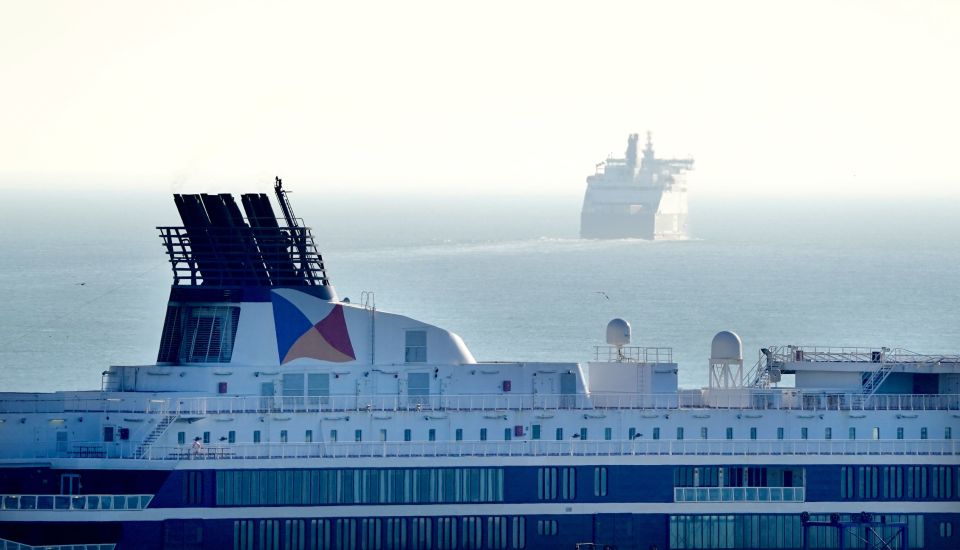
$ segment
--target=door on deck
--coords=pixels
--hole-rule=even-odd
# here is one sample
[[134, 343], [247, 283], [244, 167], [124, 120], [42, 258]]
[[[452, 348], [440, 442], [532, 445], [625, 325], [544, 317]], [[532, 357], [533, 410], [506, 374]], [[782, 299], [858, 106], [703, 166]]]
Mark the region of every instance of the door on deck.
[[261, 410], [271, 410], [275, 408], [274, 395], [275, 397], [275, 386], [273, 382], [263, 382], [260, 386], [261, 401], [260, 406]]
[[560, 389], [561, 397], [561, 408], [574, 408], [576, 405], [576, 374], [571, 372], [572, 373], [561, 373], [561, 380]]

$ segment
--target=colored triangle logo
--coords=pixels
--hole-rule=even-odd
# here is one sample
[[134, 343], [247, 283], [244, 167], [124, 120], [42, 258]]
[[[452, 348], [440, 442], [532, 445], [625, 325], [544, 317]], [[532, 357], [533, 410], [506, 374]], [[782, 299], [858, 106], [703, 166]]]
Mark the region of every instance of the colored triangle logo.
[[356, 359], [350, 338], [342, 305], [337, 303], [326, 316], [315, 324], [311, 325], [302, 311], [289, 301], [276, 295], [274, 301], [275, 322], [277, 330], [278, 349], [281, 365], [300, 358], [307, 358], [333, 362], [348, 362]]

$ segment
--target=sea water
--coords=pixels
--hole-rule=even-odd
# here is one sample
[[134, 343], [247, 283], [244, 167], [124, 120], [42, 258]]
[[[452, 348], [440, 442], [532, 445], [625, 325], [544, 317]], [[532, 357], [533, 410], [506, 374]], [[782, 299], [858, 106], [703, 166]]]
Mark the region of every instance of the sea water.
[[[691, 201], [691, 240], [672, 242], [578, 240], [579, 197], [326, 197], [305, 192], [291, 196], [297, 213], [312, 227], [338, 295], [358, 301], [362, 291], [373, 291], [379, 309], [399, 313], [458, 332], [478, 360], [589, 361], [604, 338], [606, 322], [618, 316], [632, 323], [634, 345], [672, 347], [682, 386], [699, 387], [706, 384], [710, 338], [720, 330], [735, 330], [744, 340], [746, 365], [754, 364], [760, 347], [790, 344], [905, 348], [921, 352], [960, 353], [960, 200], [699, 199]], [[45, 391], [100, 388], [102, 372], [111, 364], [151, 364], [155, 359], [171, 275], [154, 225], [180, 225], [170, 193], [157, 191], [96, 192], [8, 190], [0, 206], [0, 391]]]

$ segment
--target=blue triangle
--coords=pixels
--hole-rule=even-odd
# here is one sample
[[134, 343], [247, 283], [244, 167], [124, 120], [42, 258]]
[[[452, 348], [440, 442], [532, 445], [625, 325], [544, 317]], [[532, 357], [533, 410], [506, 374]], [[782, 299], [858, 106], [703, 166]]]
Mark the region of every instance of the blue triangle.
[[289, 301], [275, 293], [272, 293], [272, 302], [278, 350], [278, 362], [281, 362], [298, 338], [314, 327], [312, 322], [293, 304]]

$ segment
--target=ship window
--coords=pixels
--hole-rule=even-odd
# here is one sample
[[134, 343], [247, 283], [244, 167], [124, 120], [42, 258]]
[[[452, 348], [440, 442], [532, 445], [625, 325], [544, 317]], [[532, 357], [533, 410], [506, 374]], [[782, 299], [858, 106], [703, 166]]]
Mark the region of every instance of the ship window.
[[537, 440], [541, 439], [541, 426], [538, 424], [533, 424], [532, 427], [532, 439]]
[[380, 550], [381, 546], [380, 529], [381, 531], [381, 519], [377, 518], [365, 518], [361, 520], [361, 536], [360, 547], [365, 550]]
[[684, 428], [679, 426], [676, 430], [676, 439], [679, 440], [683, 440], [684, 438]]
[[588, 430], [586, 427], [582, 427], [580, 430], [579, 436], [581, 440], [587, 440], [588, 436]]
[[429, 373], [408, 373], [407, 378], [407, 388], [408, 402], [412, 405], [422, 405], [427, 403], [430, 391], [430, 377]]
[[563, 428], [556, 428], [555, 437], [556, 440], [561, 441], [563, 440]]
[[456, 518], [444, 517], [437, 520], [437, 547], [441, 550], [457, 549], [457, 541]]
[[928, 438], [928, 434], [927, 429], [928, 428], [924, 427], [922, 429], [921, 427], [920, 438], [922, 439], [926, 439]]
[[399, 550], [407, 547], [406, 519], [402, 518], [389, 518], [386, 522], [386, 547], [390, 550]]
[[405, 362], [409, 363], [422, 362], [427, 362], [427, 339], [425, 330], [407, 330], [405, 336]]
[[804, 427], [802, 427], [801, 430], [801, 439], [805, 439], [804, 440], [808, 439], [808, 428]]
[[202, 481], [203, 471], [187, 471], [183, 473], [182, 480], [181, 503], [188, 505], [197, 505], [201, 503], [202, 496], [203, 492], [202, 487]]
[[577, 472], [576, 468], [560, 468], [560, 477], [563, 481], [563, 491], [562, 495], [565, 500], [572, 500], [577, 498]]
[[177, 440], [179, 445], [183, 445], [186, 443], [186, 439], [185, 432], [182, 432], [182, 431], [177, 433]]
[[703, 439], [708, 439], [708, 428], [706, 427], [701, 427], [700, 432], [700, 438]]
[[255, 546], [254, 541], [254, 520], [237, 520], [233, 522], [233, 550], [254, 550]]
[[660, 438], [660, 428], [656, 426], [653, 430], [652, 438], [655, 440], [659, 440]]
[[507, 548], [507, 526], [508, 522], [506, 517], [493, 516], [487, 518], [487, 534], [488, 548], [495, 550], [503, 550]]
[[781, 439], [780, 440], [784, 439], [785, 431], [783, 427], [778, 427], [777, 430], [777, 439]]
[[606, 496], [607, 492], [607, 467], [594, 467], [594, 496]]
[[414, 550], [432, 550], [432, 522], [431, 518], [419, 517], [411, 519], [411, 548]]
[[832, 439], [832, 428], [830, 427], [826, 427], [825, 430], [824, 435], [824, 439], [828, 440]]
[[325, 373], [313, 373], [307, 375], [307, 394], [310, 404], [315, 406], [322, 404], [328, 404], [330, 392], [329, 383], [329, 374]]
[[504, 440], [509, 442], [512, 438], [512, 429], [508, 427], [509, 428], [504, 428]]
[[482, 540], [482, 525], [480, 517], [461, 517], [462, 527], [462, 536], [463, 548], [469, 550], [476, 550], [481, 548]]
[[612, 428], [608, 427], [606, 427], [604, 433], [604, 439], [607, 440], [612, 440]]
[[755, 427], [751, 427], [750, 430], [750, 439], [755, 440], [757, 439], [757, 428]]
[[486, 441], [487, 439], [487, 429], [485, 428], [481, 428], [480, 431], [480, 440], [482, 441]]
[[521, 516], [514, 516], [512, 519], [512, 548], [518, 550], [525, 548], [525, 518]]
[[726, 430], [726, 439], [731, 440], [733, 439], [733, 428], [731, 427], [727, 427]]
[[850, 427], [849, 430], [849, 434], [848, 438], [852, 440], [856, 440], [856, 428], [854, 427]]
[[431, 441], [436, 441], [436, 429], [431, 428], [428, 432], [428, 440]]
[[361, 442], [362, 440], [362, 430], [358, 429], [356, 430], [355, 431], [355, 442]]
[[949, 427], [945, 427], [944, 435], [944, 439], [952, 439], [952, 428], [948, 426]]
[[210, 433], [209, 431], [205, 431], [204, 433], [203, 431], [203, 443], [207, 445], [210, 444], [211, 439], [210, 437]]
[[637, 432], [636, 428], [632, 427], [628, 429], [628, 439], [631, 440], [635, 439], [637, 436]]
[[901, 441], [904, 437], [904, 428], [902, 427], [898, 427], [897, 430], [896, 434], [897, 439], [901, 439]]
[[387, 430], [385, 429], [380, 429], [379, 432], [380, 439], [378, 439], [382, 442], [387, 441]]
[[288, 431], [286, 430], [281, 430], [280, 433], [280, 442], [283, 443], [287, 443], [288, 441]]
[[408, 442], [412, 440], [412, 430], [408, 428], [404, 430], [404, 441]]
[[462, 441], [463, 439], [463, 429], [461, 428], [457, 428], [455, 432], [455, 437], [456, 441]]
[[253, 432], [253, 442], [256, 443], [260, 443], [261, 441], [261, 431], [257, 430]]
[[880, 438], [880, 428], [878, 427], [873, 427], [872, 429], [872, 433], [871, 435], [873, 440], [879, 440]]
[[299, 407], [303, 405], [304, 387], [304, 374], [300, 373], [296, 374], [283, 374], [282, 379], [282, 393], [284, 404], [288, 406]]
[[330, 430], [330, 434], [329, 441], [332, 443], [336, 443], [338, 437], [337, 430], [333, 429], [335, 430]]
[[307, 443], [312, 443], [313, 441], [313, 431], [311, 430], [306, 430], [305, 433], [304, 441]]
[[232, 430], [228, 432], [228, 443], [232, 443], [231, 444], [236, 442], [236, 432]]
[[553, 536], [557, 534], [557, 520], [538, 520], [537, 525], [537, 529], [538, 535], [549, 536]]
[[349, 550], [355, 549], [356, 545], [356, 519], [338, 519], [335, 521], [336, 527], [335, 534], [335, 547], [340, 549]]

